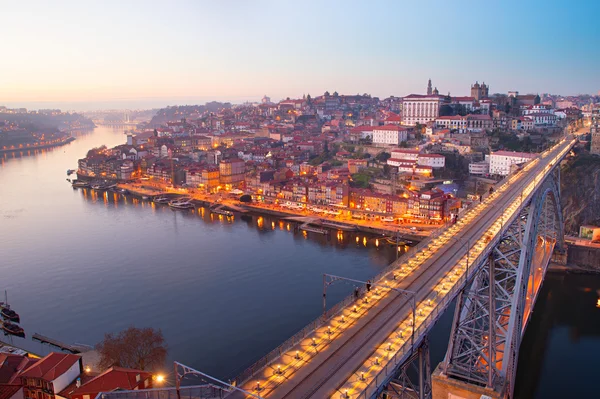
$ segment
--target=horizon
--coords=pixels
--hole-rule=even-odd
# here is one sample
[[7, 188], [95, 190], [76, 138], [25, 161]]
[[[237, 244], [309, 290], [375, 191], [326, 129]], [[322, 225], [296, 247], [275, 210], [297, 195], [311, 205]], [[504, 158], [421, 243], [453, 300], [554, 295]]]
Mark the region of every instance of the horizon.
[[[4, 44], [5, 53], [11, 55], [11, 61], [0, 65], [0, 104], [30, 108], [43, 107], [85, 110], [120, 107], [144, 108], [215, 100], [232, 102], [257, 101], [265, 94], [273, 99], [298, 98], [304, 94], [319, 95], [326, 91], [348, 94], [367, 93], [380, 98], [424, 92], [428, 78], [442, 94], [465, 95], [474, 81], [487, 82], [493, 94], [514, 90], [524, 93], [596, 93], [600, 87], [600, 79], [594, 69], [600, 58], [592, 49], [600, 37], [593, 18], [600, 5], [592, 2], [572, 4], [535, 1], [525, 3], [511, 1], [500, 4], [471, 4], [465, 1], [451, 6], [440, 1], [425, 5], [381, 1], [369, 5], [358, 2], [305, 2], [299, 5], [265, 0], [252, 3], [236, 2], [232, 4], [180, 1], [168, 6], [155, 2], [108, 2], [84, 4], [73, 1], [51, 4], [39, 1], [13, 3], [4, 6], [5, 22], [0, 30], [9, 39]], [[515, 20], [514, 8], [518, 9], [519, 20]]]

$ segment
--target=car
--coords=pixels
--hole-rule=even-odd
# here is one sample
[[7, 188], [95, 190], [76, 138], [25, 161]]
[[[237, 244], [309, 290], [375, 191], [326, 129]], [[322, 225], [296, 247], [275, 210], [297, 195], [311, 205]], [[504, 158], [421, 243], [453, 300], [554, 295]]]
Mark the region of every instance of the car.
[[383, 222], [394, 222], [394, 218], [392, 217], [382, 217], [379, 219]]
[[417, 231], [417, 228], [413, 226], [414, 227], [410, 227], [410, 230], [413, 231]]

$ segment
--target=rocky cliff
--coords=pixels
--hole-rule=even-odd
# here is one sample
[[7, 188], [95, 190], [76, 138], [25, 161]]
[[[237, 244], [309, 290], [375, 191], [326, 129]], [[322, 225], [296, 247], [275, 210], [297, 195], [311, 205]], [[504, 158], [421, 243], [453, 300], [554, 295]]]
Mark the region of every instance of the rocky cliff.
[[561, 199], [563, 212], [565, 223], [565, 233], [569, 234], [578, 233], [580, 225], [589, 224], [600, 226], [600, 156], [591, 155], [584, 150], [580, 150], [577, 155], [566, 160], [561, 167]]

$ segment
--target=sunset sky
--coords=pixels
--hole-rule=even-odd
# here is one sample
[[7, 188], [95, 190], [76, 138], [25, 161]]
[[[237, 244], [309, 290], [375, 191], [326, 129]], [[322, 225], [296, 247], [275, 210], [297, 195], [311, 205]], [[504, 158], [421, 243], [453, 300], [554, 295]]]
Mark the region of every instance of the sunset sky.
[[210, 99], [235, 101], [258, 100], [266, 93], [273, 99], [321, 94], [326, 90], [349, 94], [368, 93], [382, 97], [424, 91], [429, 77], [442, 93], [468, 94], [469, 85], [476, 80], [488, 82], [493, 93], [515, 90], [525, 93], [547, 92], [564, 94], [597, 93], [600, 88], [600, 53], [596, 50], [600, 39], [600, 2], [592, 1], [292, 1], [72, 1], [23, 1], [3, 2], [1, 14], [2, 60], [0, 64], [0, 104], [30, 106], [38, 104], [92, 108], [123, 105], [136, 106], [202, 102]]

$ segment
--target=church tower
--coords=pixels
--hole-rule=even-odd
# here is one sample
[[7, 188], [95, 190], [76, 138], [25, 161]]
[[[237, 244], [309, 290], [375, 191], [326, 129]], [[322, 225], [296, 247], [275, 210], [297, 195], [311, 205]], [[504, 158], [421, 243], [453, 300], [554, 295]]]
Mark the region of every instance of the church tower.
[[432, 95], [432, 86], [431, 79], [429, 79], [427, 89], [427, 95]]
[[436, 86], [433, 91], [433, 95], [439, 95], [439, 92]]

